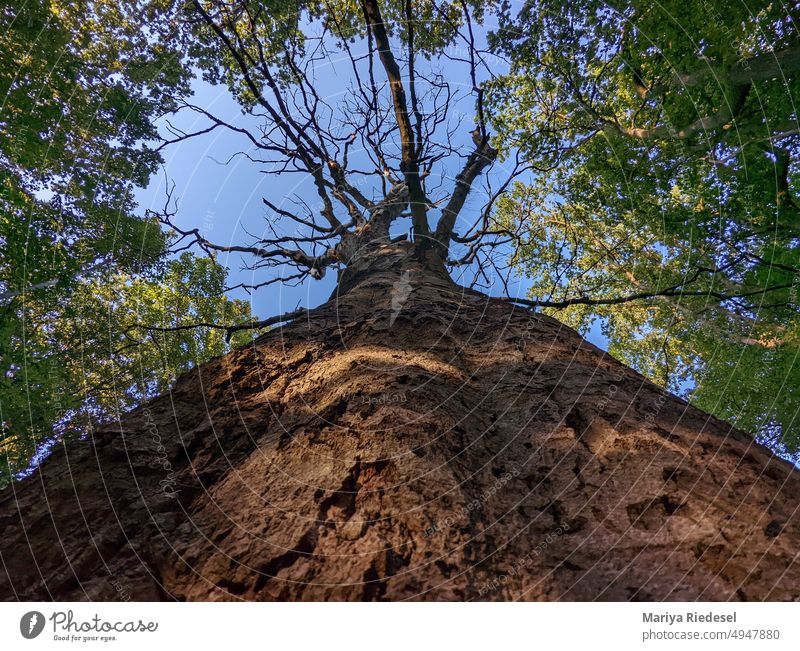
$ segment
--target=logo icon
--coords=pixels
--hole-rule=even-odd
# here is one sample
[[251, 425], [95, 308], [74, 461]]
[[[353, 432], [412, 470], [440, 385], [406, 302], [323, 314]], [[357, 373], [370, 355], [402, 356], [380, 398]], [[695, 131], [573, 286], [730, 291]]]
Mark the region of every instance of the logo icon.
[[22, 616], [20, 623], [20, 631], [23, 637], [27, 639], [32, 639], [37, 637], [43, 631], [45, 624], [45, 619], [43, 613], [36, 611], [30, 611]]

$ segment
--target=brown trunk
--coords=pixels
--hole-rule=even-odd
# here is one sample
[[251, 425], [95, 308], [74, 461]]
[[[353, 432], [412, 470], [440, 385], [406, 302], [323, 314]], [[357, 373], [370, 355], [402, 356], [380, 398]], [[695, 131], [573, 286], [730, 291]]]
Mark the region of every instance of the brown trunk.
[[120, 424], [58, 450], [36, 474], [0, 495], [0, 595], [7, 599], [427, 599], [784, 600], [800, 598], [800, 527], [796, 513], [800, 473], [743, 434], [668, 395], [552, 319], [509, 306], [453, 285], [445, 275], [423, 269], [401, 244], [372, 267], [344, 275], [341, 292], [307, 320], [278, 328], [254, 343], [181, 378], [172, 392], [125, 416]]

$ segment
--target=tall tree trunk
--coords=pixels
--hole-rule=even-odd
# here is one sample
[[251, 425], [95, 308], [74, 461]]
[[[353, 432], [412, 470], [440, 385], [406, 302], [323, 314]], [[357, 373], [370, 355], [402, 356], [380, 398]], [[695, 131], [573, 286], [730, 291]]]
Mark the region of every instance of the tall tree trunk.
[[800, 597], [800, 528], [796, 512], [800, 473], [750, 438], [659, 389], [555, 321], [455, 286], [445, 274], [424, 267], [401, 243], [344, 275], [338, 293], [309, 318], [272, 331], [251, 346], [216, 360], [181, 378], [172, 392], [123, 417], [121, 423], [57, 450], [34, 475], [0, 495], [0, 595], [7, 599], [469, 599], [708, 599], [796, 599]]

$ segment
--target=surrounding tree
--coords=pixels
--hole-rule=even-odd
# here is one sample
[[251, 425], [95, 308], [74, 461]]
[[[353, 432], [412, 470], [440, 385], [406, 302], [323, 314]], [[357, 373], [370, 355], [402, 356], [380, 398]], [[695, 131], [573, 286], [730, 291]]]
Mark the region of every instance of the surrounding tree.
[[[142, 315], [155, 322], [208, 314], [240, 320], [245, 306], [231, 303], [222, 295], [221, 271], [188, 257], [165, 266], [162, 258], [168, 242], [156, 219], [136, 214], [132, 188], [145, 185], [160, 163], [155, 120], [176, 106], [176, 101], [187, 94], [190, 73], [180, 52], [182, 23], [176, 3], [146, 0], [59, 3], [45, 0], [20, 3], [4, 2], [0, 7], [4, 27], [0, 39], [0, 360], [0, 485], [29, 462], [38, 445], [71, 427], [85, 432], [72, 417], [81, 412], [102, 420], [133, 404], [132, 395], [144, 397], [165, 388], [164, 376], [224, 351], [218, 342], [197, 337], [191, 361], [184, 351], [187, 337], [174, 337], [157, 348], [151, 339], [139, 352], [122, 355], [117, 350], [125, 328], [133, 326], [120, 316], [132, 318], [149, 292], [166, 312], [158, 317], [149, 305]], [[181, 303], [164, 301], [180, 289], [196, 299]], [[117, 398], [109, 396], [111, 378]]]
[[497, 223], [523, 233], [514, 261], [533, 281], [530, 300], [585, 333], [597, 319], [609, 340], [609, 351], [670, 390], [690, 393], [695, 404], [762, 436], [776, 446], [800, 446], [800, 394], [798, 280], [800, 269], [800, 186], [798, 181], [800, 72], [799, 17], [780, 2], [744, 2], [731, 5], [708, 2], [577, 2], [566, 13], [560, 3], [539, 0], [526, 3], [522, 12], [506, 12], [494, 43], [511, 61], [511, 71], [491, 84], [492, 116], [506, 150], [518, 147], [543, 170], [534, 181], [519, 184], [498, 204]]

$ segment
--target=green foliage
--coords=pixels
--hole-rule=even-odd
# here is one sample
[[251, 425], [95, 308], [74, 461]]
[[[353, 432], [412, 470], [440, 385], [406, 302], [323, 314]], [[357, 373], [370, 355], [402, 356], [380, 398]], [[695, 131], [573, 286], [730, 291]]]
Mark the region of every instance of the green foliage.
[[104, 0], [84, 1], [35, 0], [31, 2], [0, 2], [4, 25], [0, 38], [0, 351], [0, 486], [11, 474], [25, 467], [38, 446], [55, 435], [85, 431], [87, 419], [106, 419], [165, 388], [175, 374], [227, 349], [217, 332], [201, 332], [136, 340], [124, 330], [146, 318], [152, 324], [203, 316], [212, 319], [236, 321], [247, 317], [248, 307], [220, 296], [225, 275], [208, 261], [185, 258], [165, 264], [166, 235], [155, 220], [138, 217], [132, 197], [133, 187], [145, 185], [162, 160], [149, 144], [157, 135], [153, 120], [172, 108], [189, 90], [190, 71], [185, 58], [180, 3], [173, 0]]
[[[188, 75], [179, 56], [161, 45], [170, 25], [172, 9], [169, 3], [145, 0], [58, 3], [54, 0], [38, 0], [23, 3], [3, 2], [0, 11], [9, 26], [0, 35], [0, 98], [0, 208], [3, 252], [0, 275], [3, 292], [18, 293], [30, 287], [56, 279], [63, 283], [112, 254], [119, 265], [151, 260], [163, 247], [160, 233], [132, 215], [131, 186], [145, 184], [161, 159], [145, 142], [157, 135], [151, 119], [173, 105], [175, 98], [188, 91]], [[143, 30], [142, 15], [153, 19]]]
[[532, 298], [569, 302], [586, 297], [608, 299], [650, 293], [663, 295], [616, 304], [574, 304], [551, 313], [585, 332], [599, 318], [613, 355], [678, 393], [695, 384], [691, 398], [699, 406], [742, 427], [774, 438], [776, 431], [792, 450], [800, 446], [800, 368], [796, 362], [800, 321], [796, 291], [800, 266], [797, 157], [800, 153], [796, 107], [800, 94], [796, 28], [779, 3], [651, 2], [581, 2], [564, 12], [563, 4], [540, 0], [528, 3], [520, 15], [507, 14], [493, 44], [512, 59], [512, 71], [491, 85], [493, 119], [505, 152], [519, 148], [541, 171], [531, 183], [517, 186], [498, 206], [497, 221], [504, 226], [522, 226], [525, 241], [515, 261], [533, 280]]
[[[217, 31], [201, 21], [194, 22], [189, 50], [205, 80], [216, 84], [225, 83], [245, 109], [252, 109], [258, 102], [242, 73], [241, 62], [246, 65], [249, 80], [255, 87], [271, 93], [272, 84], [289, 85], [296, 83], [307, 72], [298, 68], [289, 53], [301, 55], [307, 47], [319, 56], [328, 55], [322, 46], [326, 34], [334, 34], [342, 40], [336, 44], [341, 48], [366, 36], [367, 31], [361, 0], [306, 0], [302, 1], [272, 0], [267, 1], [238, 0], [228, 3], [200, 3], [203, 10], [214, 12], [215, 22], [226, 38], [238, 48], [242, 60], [234, 59]], [[474, 21], [480, 22], [486, 13], [494, 10], [498, 3], [494, 0], [470, 0], [466, 2], [430, 2], [426, 0], [385, 0], [379, 4], [389, 35], [400, 43], [401, 52], [408, 42], [408, 15], [413, 20], [415, 54], [419, 57], [430, 57], [441, 54], [443, 49], [456, 43], [464, 18], [463, 7], [468, 7]], [[263, 66], [273, 69], [268, 80], [263, 73]], [[463, 57], [465, 53], [456, 51], [451, 56]], [[186, 11], [192, 12], [192, 2], [188, 2]]]
[[39, 444], [55, 437], [78, 436], [90, 431], [91, 425], [118, 417], [121, 413], [165, 391], [179, 374], [250, 340], [251, 331], [240, 331], [227, 343], [222, 330], [203, 327], [171, 332], [151, 331], [141, 327], [168, 328], [204, 322], [230, 324], [250, 322], [249, 303], [228, 299], [224, 294], [226, 271], [212, 260], [185, 253], [181, 257], [160, 264], [146, 274], [133, 275], [119, 270], [77, 283], [71, 293], [44, 292], [38, 300], [27, 305], [25, 329], [6, 332], [7, 322], [3, 322], [0, 356], [4, 359], [0, 381], [0, 403], [2, 423], [0, 446], [0, 482], [26, 467]]
[[[67, 322], [59, 338], [74, 341], [82, 356], [74, 358], [73, 376], [81, 378], [90, 400], [82, 408], [106, 414], [120, 413], [139, 403], [162, 393], [180, 373], [211, 357], [217, 356], [249, 340], [252, 333], [244, 331], [235, 334], [229, 344], [225, 342], [224, 331], [203, 327], [173, 332], [144, 330], [137, 325], [164, 329], [199, 323], [233, 324], [251, 321], [249, 303], [224, 297], [226, 271], [212, 260], [184, 253], [180, 258], [168, 261], [158, 273], [135, 277], [119, 272], [83, 285], [75, 292], [66, 312]], [[105, 351], [106, 359], [83, 360], [87, 351]]]

